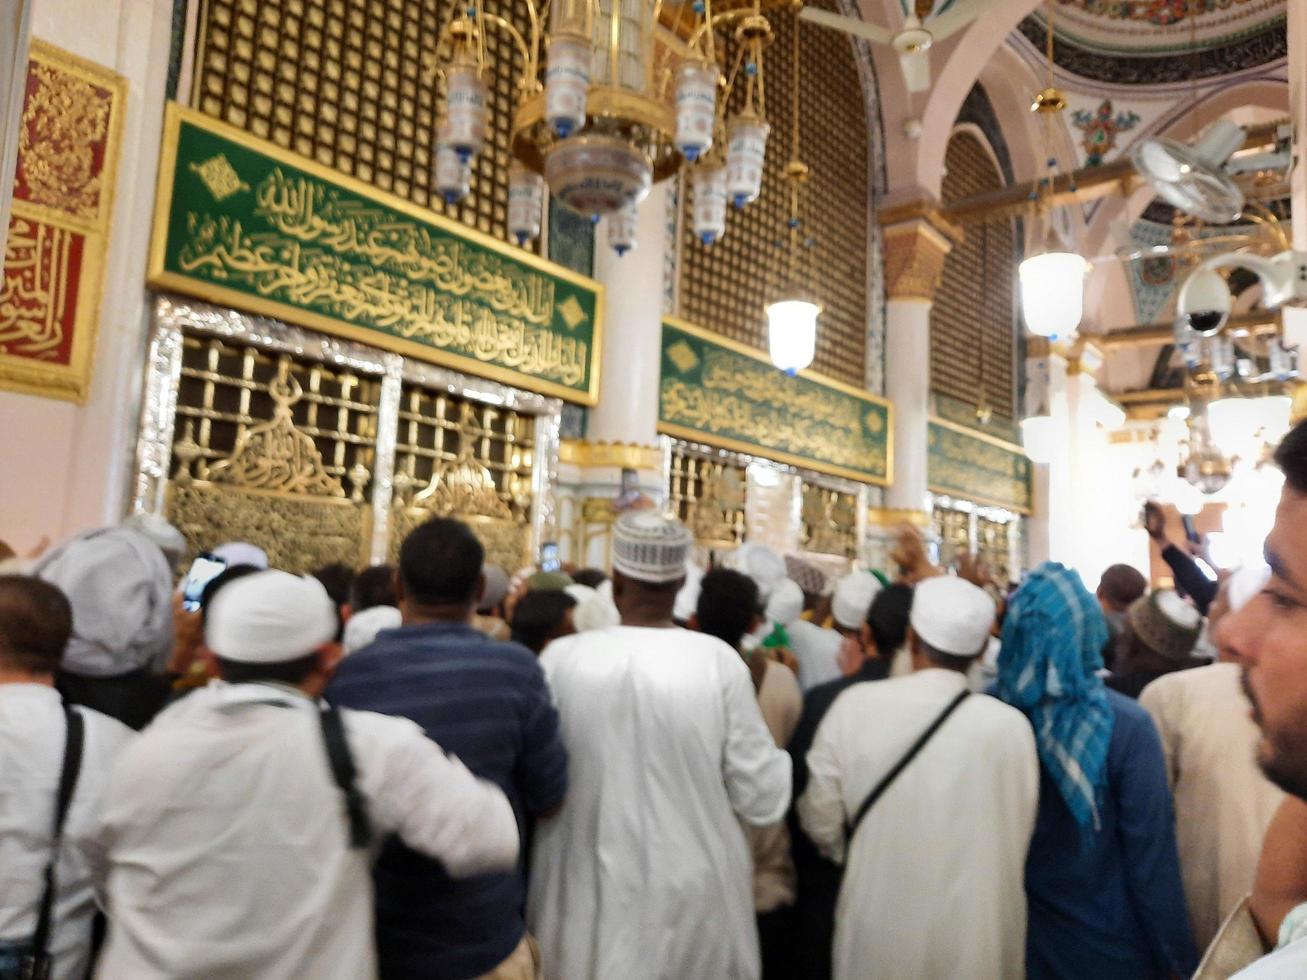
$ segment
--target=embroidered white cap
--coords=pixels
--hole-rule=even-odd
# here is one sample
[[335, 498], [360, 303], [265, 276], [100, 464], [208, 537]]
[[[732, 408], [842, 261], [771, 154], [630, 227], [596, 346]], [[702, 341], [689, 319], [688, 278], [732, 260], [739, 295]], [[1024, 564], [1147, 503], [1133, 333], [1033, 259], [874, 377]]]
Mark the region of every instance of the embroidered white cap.
[[865, 622], [872, 602], [881, 589], [881, 583], [871, 572], [863, 570], [857, 570], [840, 579], [835, 588], [832, 598], [832, 614], [836, 624], [847, 629], [859, 629]]
[[619, 517], [614, 526], [612, 558], [613, 569], [634, 580], [657, 584], [674, 581], [684, 576], [686, 562], [693, 540], [689, 531], [677, 520], [665, 517], [655, 510], [627, 511]]

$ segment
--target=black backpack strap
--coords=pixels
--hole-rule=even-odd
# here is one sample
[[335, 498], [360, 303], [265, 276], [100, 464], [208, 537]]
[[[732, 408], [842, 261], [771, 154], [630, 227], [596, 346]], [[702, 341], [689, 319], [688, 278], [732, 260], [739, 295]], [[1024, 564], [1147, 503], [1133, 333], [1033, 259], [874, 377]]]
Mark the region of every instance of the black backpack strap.
[[356, 771], [346, 738], [341, 715], [336, 707], [328, 705], [319, 712], [328, 759], [334, 780], [344, 794], [350, 827], [350, 848], [361, 849], [368, 847], [372, 840], [372, 828], [364, 797], [356, 785]]
[[851, 845], [854, 836], [867, 814], [898, 776], [920, 752], [949, 717], [972, 692], [964, 690], [952, 700], [893, 767], [880, 781], [866, 797], [846, 830], [846, 842]]
[[79, 776], [84, 742], [84, 722], [82, 716], [65, 702], [62, 706], [66, 721], [66, 739], [54, 813], [51, 854], [44, 871], [44, 887], [39, 907], [36, 928], [32, 940], [32, 948], [35, 954], [42, 955], [47, 948], [52, 929], [53, 909], [56, 891], [55, 871], [61, 848], [63, 828]]

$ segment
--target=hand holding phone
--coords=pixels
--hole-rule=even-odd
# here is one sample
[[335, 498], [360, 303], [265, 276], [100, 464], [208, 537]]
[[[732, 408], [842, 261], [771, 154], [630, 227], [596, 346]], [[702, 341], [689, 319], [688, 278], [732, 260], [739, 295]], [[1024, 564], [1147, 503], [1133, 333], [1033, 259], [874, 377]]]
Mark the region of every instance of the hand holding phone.
[[182, 590], [182, 600], [183, 608], [189, 611], [197, 611], [200, 607], [200, 602], [205, 586], [225, 570], [227, 563], [225, 559], [208, 552], [202, 552], [196, 557], [187, 573]]
[[556, 542], [548, 542], [541, 545], [540, 567], [543, 572], [559, 572], [561, 565], [558, 555], [558, 547]]

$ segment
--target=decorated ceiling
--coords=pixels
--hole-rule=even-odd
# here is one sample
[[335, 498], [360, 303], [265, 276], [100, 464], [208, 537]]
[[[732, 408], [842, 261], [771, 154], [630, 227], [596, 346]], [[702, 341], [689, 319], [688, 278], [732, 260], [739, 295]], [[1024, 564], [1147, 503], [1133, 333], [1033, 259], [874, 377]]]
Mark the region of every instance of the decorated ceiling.
[[[1287, 55], [1286, 0], [1052, 0], [1056, 61], [1061, 69], [1091, 80], [1128, 85], [1162, 84], [1228, 75], [1276, 62]], [[1041, 10], [1024, 19], [1019, 30], [1042, 49], [1048, 16]]]

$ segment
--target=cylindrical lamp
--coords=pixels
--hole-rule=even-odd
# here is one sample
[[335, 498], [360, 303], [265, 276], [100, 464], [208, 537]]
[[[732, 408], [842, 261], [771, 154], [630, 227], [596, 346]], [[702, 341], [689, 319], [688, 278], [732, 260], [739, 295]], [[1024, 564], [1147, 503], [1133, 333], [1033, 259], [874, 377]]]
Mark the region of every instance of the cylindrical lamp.
[[1054, 421], [1050, 415], [1038, 415], [1025, 418], [1020, 424], [1022, 444], [1028, 458], [1037, 465], [1046, 465], [1052, 461], [1055, 445]]
[[815, 354], [816, 323], [820, 312], [818, 305], [802, 297], [790, 297], [769, 304], [766, 309], [769, 325], [769, 352], [774, 365], [791, 376], [811, 364]]
[[1084, 279], [1089, 266], [1081, 256], [1065, 252], [1045, 252], [1025, 259], [1019, 266], [1023, 318], [1032, 334], [1048, 337], [1069, 336], [1078, 327], [1083, 315]]

